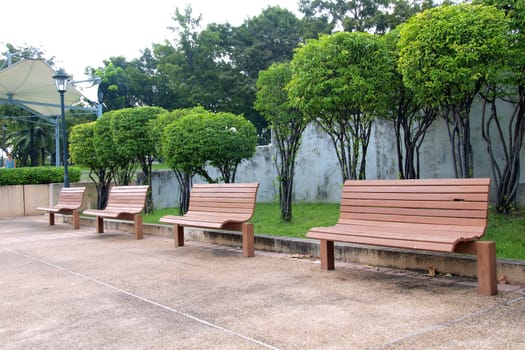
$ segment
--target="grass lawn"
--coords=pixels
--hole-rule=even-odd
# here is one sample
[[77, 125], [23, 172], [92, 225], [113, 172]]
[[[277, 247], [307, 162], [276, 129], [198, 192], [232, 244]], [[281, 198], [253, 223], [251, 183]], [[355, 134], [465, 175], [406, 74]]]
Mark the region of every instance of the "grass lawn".
[[[251, 221], [254, 225], [254, 232], [258, 234], [304, 238], [309, 228], [317, 226], [330, 226], [335, 224], [339, 216], [339, 204], [315, 203], [293, 203], [293, 220], [290, 224], [280, 220], [280, 212], [278, 203], [257, 203], [254, 216]], [[525, 209], [509, 217], [498, 215], [493, 212], [489, 213], [488, 227], [484, 239], [496, 241], [497, 258], [503, 258], [525, 260]], [[178, 215], [178, 208], [172, 209], [160, 209], [151, 214], [145, 215], [144, 222], [151, 223], [159, 223], [159, 218], [164, 215]]]

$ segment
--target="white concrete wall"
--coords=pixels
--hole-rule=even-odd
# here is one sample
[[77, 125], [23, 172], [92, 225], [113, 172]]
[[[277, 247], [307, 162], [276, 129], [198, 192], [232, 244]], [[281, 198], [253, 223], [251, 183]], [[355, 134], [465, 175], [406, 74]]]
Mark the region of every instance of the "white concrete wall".
[[[318, 126], [311, 124], [305, 131], [296, 163], [296, 170], [294, 186], [294, 200], [308, 202], [339, 202], [341, 192], [342, 178], [332, 141]], [[390, 123], [386, 121], [377, 121], [374, 126], [369, 146], [366, 171], [368, 179], [394, 179], [398, 177], [395, 135]], [[437, 119], [428, 132], [421, 150], [421, 178], [454, 178], [450, 145], [445, 120]], [[258, 202], [272, 202], [278, 200], [277, 174], [274, 163], [274, 148], [270, 145], [258, 147], [255, 157], [240, 163], [235, 182], [259, 182]], [[474, 150], [474, 177], [491, 177], [491, 167], [485, 144], [481, 132], [480, 105], [472, 110], [471, 129], [471, 139]], [[158, 172], [153, 182], [154, 202], [158, 208], [178, 206], [179, 188], [176, 179], [171, 171]], [[522, 207], [525, 203], [525, 149], [521, 150], [521, 171], [519, 200]], [[194, 183], [203, 182], [198, 177]]]

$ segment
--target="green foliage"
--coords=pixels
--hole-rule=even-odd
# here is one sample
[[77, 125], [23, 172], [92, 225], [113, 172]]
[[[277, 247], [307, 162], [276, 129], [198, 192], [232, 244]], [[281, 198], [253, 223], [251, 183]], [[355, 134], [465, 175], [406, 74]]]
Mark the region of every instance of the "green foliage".
[[[495, 206], [498, 212], [510, 214], [515, 205], [519, 191], [520, 176], [522, 167], [520, 157], [525, 135], [525, 2], [521, 0], [481, 0], [475, 2], [494, 6], [504, 13], [510, 24], [511, 32], [507, 66], [489, 82], [480, 94], [483, 100], [482, 115], [482, 136], [486, 143], [492, 170]], [[503, 103], [513, 108], [512, 112], [507, 111], [500, 107]]]
[[492, 7], [468, 4], [445, 5], [425, 11], [413, 17], [402, 27], [399, 43], [400, 52], [399, 67], [406, 85], [413, 90], [418, 98], [439, 106], [459, 105], [479, 91], [480, 83], [490, 78], [490, 74], [496, 74], [503, 64], [508, 50], [508, 40], [509, 26], [502, 12]]
[[300, 0], [300, 9], [305, 15], [306, 19], [316, 18], [329, 20], [330, 28], [343, 28], [344, 31], [351, 32], [373, 32], [377, 34], [383, 34], [394, 28], [398, 25], [404, 22], [413, 15], [423, 9], [428, 8], [433, 6], [433, 0], [418, 0], [414, 1], [408, 0], [351, 0], [347, 1], [329, 0]]
[[276, 147], [278, 155], [275, 163], [277, 168], [279, 183], [279, 199], [281, 210], [281, 216], [284, 221], [291, 221], [292, 217], [292, 208], [293, 182], [296, 156], [301, 143], [301, 136], [309, 121], [298, 109], [290, 105], [288, 97], [288, 93], [285, 88], [291, 79], [292, 75], [291, 68], [289, 63], [274, 63], [266, 70], [260, 72], [257, 84], [257, 96], [255, 107], [266, 118], [273, 133], [273, 141]]
[[403, 179], [416, 179], [420, 177], [420, 149], [427, 132], [437, 116], [438, 109], [430, 107], [418, 102], [415, 97], [414, 91], [406, 87], [403, 83], [403, 78], [397, 69], [397, 62], [399, 58], [399, 51], [397, 46], [401, 26], [398, 26], [380, 38], [390, 53], [389, 68], [391, 71], [391, 78], [388, 85], [384, 87], [388, 94], [389, 101], [386, 105], [387, 115], [388, 120], [392, 121], [396, 138], [396, 144], [398, 171], [398, 178]]
[[336, 116], [342, 118], [358, 113], [366, 113], [365, 118], [373, 118], [372, 113], [376, 113], [384, 107], [381, 103], [385, 96], [383, 87], [390, 77], [387, 62], [388, 58], [386, 50], [375, 36], [364, 33], [347, 33], [341, 32], [327, 36], [323, 36], [318, 40], [311, 40], [304, 46], [298, 49], [291, 64], [293, 76], [289, 86], [290, 95], [292, 99], [291, 103], [310, 115], [324, 117]]
[[99, 166], [102, 167], [112, 169], [116, 168], [118, 161], [116, 148], [112, 139], [112, 134], [110, 126], [111, 118], [117, 112], [113, 111], [108, 111], [98, 118], [95, 124], [93, 138], [93, 143], [95, 147], [95, 153]]
[[[199, 118], [211, 114], [202, 107], [196, 107], [198, 108], [177, 110], [161, 116], [159, 122], [162, 126], [162, 145], [161, 147], [163, 159], [172, 169], [181, 171], [192, 175], [196, 173], [196, 169], [204, 167], [206, 160], [206, 154], [197, 153], [202, 142], [198, 140], [199, 135], [193, 135], [193, 127], [192, 118], [197, 122]], [[197, 140], [186, 139], [192, 136]]]
[[[19, 167], [11, 169], [0, 168], [0, 186], [11, 185], [47, 184], [50, 183], [62, 183], [64, 180], [64, 167], [57, 167], [46, 166], [42, 167]], [[81, 171], [79, 167], [68, 167], [68, 173], [70, 182], [76, 182], [80, 181]]]
[[121, 158], [123, 163], [133, 163], [137, 162], [144, 167], [148, 164], [148, 160], [150, 160], [156, 156], [156, 152], [155, 141], [151, 125], [158, 115], [166, 112], [163, 108], [157, 107], [136, 107], [117, 110], [112, 117], [110, 123], [112, 138], [116, 151]]
[[485, 83], [492, 81], [501, 73], [507, 59], [510, 29], [502, 11], [484, 5], [460, 4], [458, 5], [445, 5], [426, 11], [415, 16], [402, 27], [398, 44], [400, 51], [399, 68], [406, 86], [415, 92], [416, 99], [425, 105], [441, 109], [441, 113], [447, 124], [452, 153], [455, 177], [473, 177], [473, 152], [470, 137], [470, 112], [473, 101]]
[[[210, 182], [216, 182], [220, 180], [227, 182], [234, 182], [236, 169], [241, 161], [254, 155], [256, 144], [256, 131], [252, 124], [241, 116], [237, 116], [230, 113], [214, 113], [208, 112], [201, 108], [187, 110], [185, 115], [176, 119], [165, 128], [162, 138], [164, 159], [173, 168], [188, 174], [198, 174]], [[206, 169], [207, 162], [219, 170], [223, 179], [212, 179]]]
[[292, 78], [288, 86], [289, 95], [291, 104], [316, 121], [332, 139], [341, 168], [343, 179], [365, 179], [366, 155], [373, 119], [385, 115], [388, 100], [387, 89], [391, 76], [389, 65], [390, 57], [383, 43], [372, 34], [339, 32], [331, 35], [321, 36], [319, 40], [311, 40], [297, 51], [291, 63], [292, 71]]
[[95, 122], [75, 125], [71, 130], [69, 137], [69, 154], [73, 163], [77, 165], [87, 167], [91, 169], [95, 169], [99, 167], [96, 155], [95, 148], [93, 141], [95, 126]]
[[146, 105], [162, 107], [171, 110], [202, 106], [211, 112], [227, 112], [243, 116], [256, 126], [260, 143], [269, 142], [265, 119], [253, 107], [255, 96], [255, 84], [259, 70], [265, 69], [274, 62], [289, 61], [292, 57], [294, 48], [306, 38], [317, 36], [317, 27], [310, 24], [306, 30], [304, 23], [290, 11], [277, 6], [264, 9], [260, 15], [248, 19], [238, 27], [234, 27], [227, 23], [223, 24], [212, 23], [203, 29], [200, 16], [194, 16], [190, 5], [182, 11], [177, 10], [173, 18], [173, 40], [153, 44], [151, 49], [144, 49], [141, 57], [130, 61], [122, 57], [112, 57], [104, 62], [104, 66], [97, 69], [90, 68], [91, 75], [102, 78], [99, 89], [106, 111]]

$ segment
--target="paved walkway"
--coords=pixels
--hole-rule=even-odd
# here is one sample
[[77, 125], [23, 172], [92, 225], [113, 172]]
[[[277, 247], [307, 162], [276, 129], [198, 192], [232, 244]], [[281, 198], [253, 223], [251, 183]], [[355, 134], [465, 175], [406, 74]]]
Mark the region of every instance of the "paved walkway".
[[171, 239], [146, 235], [144, 240], [136, 241], [131, 234], [109, 230], [99, 236], [93, 227], [83, 227], [75, 232], [69, 224], [60, 223], [50, 228], [44, 216], [0, 219], [0, 349], [318, 349], [525, 349], [525, 286], [508, 286], [495, 297], [479, 296], [472, 281], [453, 278], [431, 278], [418, 274], [337, 263], [337, 271], [321, 272], [318, 262], [294, 256], [256, 251], [256, 258], [243, 258], [239, 250], [189, 241], [185, 247], [175, 249]]

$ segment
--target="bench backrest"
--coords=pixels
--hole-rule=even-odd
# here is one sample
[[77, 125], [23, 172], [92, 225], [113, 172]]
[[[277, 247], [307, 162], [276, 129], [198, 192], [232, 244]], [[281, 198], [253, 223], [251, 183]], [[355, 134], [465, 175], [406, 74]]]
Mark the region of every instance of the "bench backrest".
[[474, 226], [486, 228], [488, 212], [488, 198], [490, 183], [489, 177], [479, 179], [432, 179], [410, 180], [370, 180], [346, 181], [343, 189], [339, 222], [343, 223], [349, 220], [356, 220], [427, 224], [436, 225]]
[[146, 184], [145, 186], [115, 186], [111, 188], [105, 210], [118, 212], [119, 211], [130, 213], [139, 213], [145, 208], [146, 196], [149, 188]]
[[219, 215], [233, 216], [240, 221], [246, 221], [250, 220], [254, 212], [258, 187], [259, 183], [230, 183], [226, 184], [197, 184], [193, 186], [190, 195], [189, 212], [203, 212]]
[[86, 187], [67, 187], [69, 188], [63, 187], [60, 192], [57, 203], [56, 202], [56, 207], [61, 208], [66, 208], [77, 209], [81, 207], [83, 203], [83, 200], [86, 189]]

